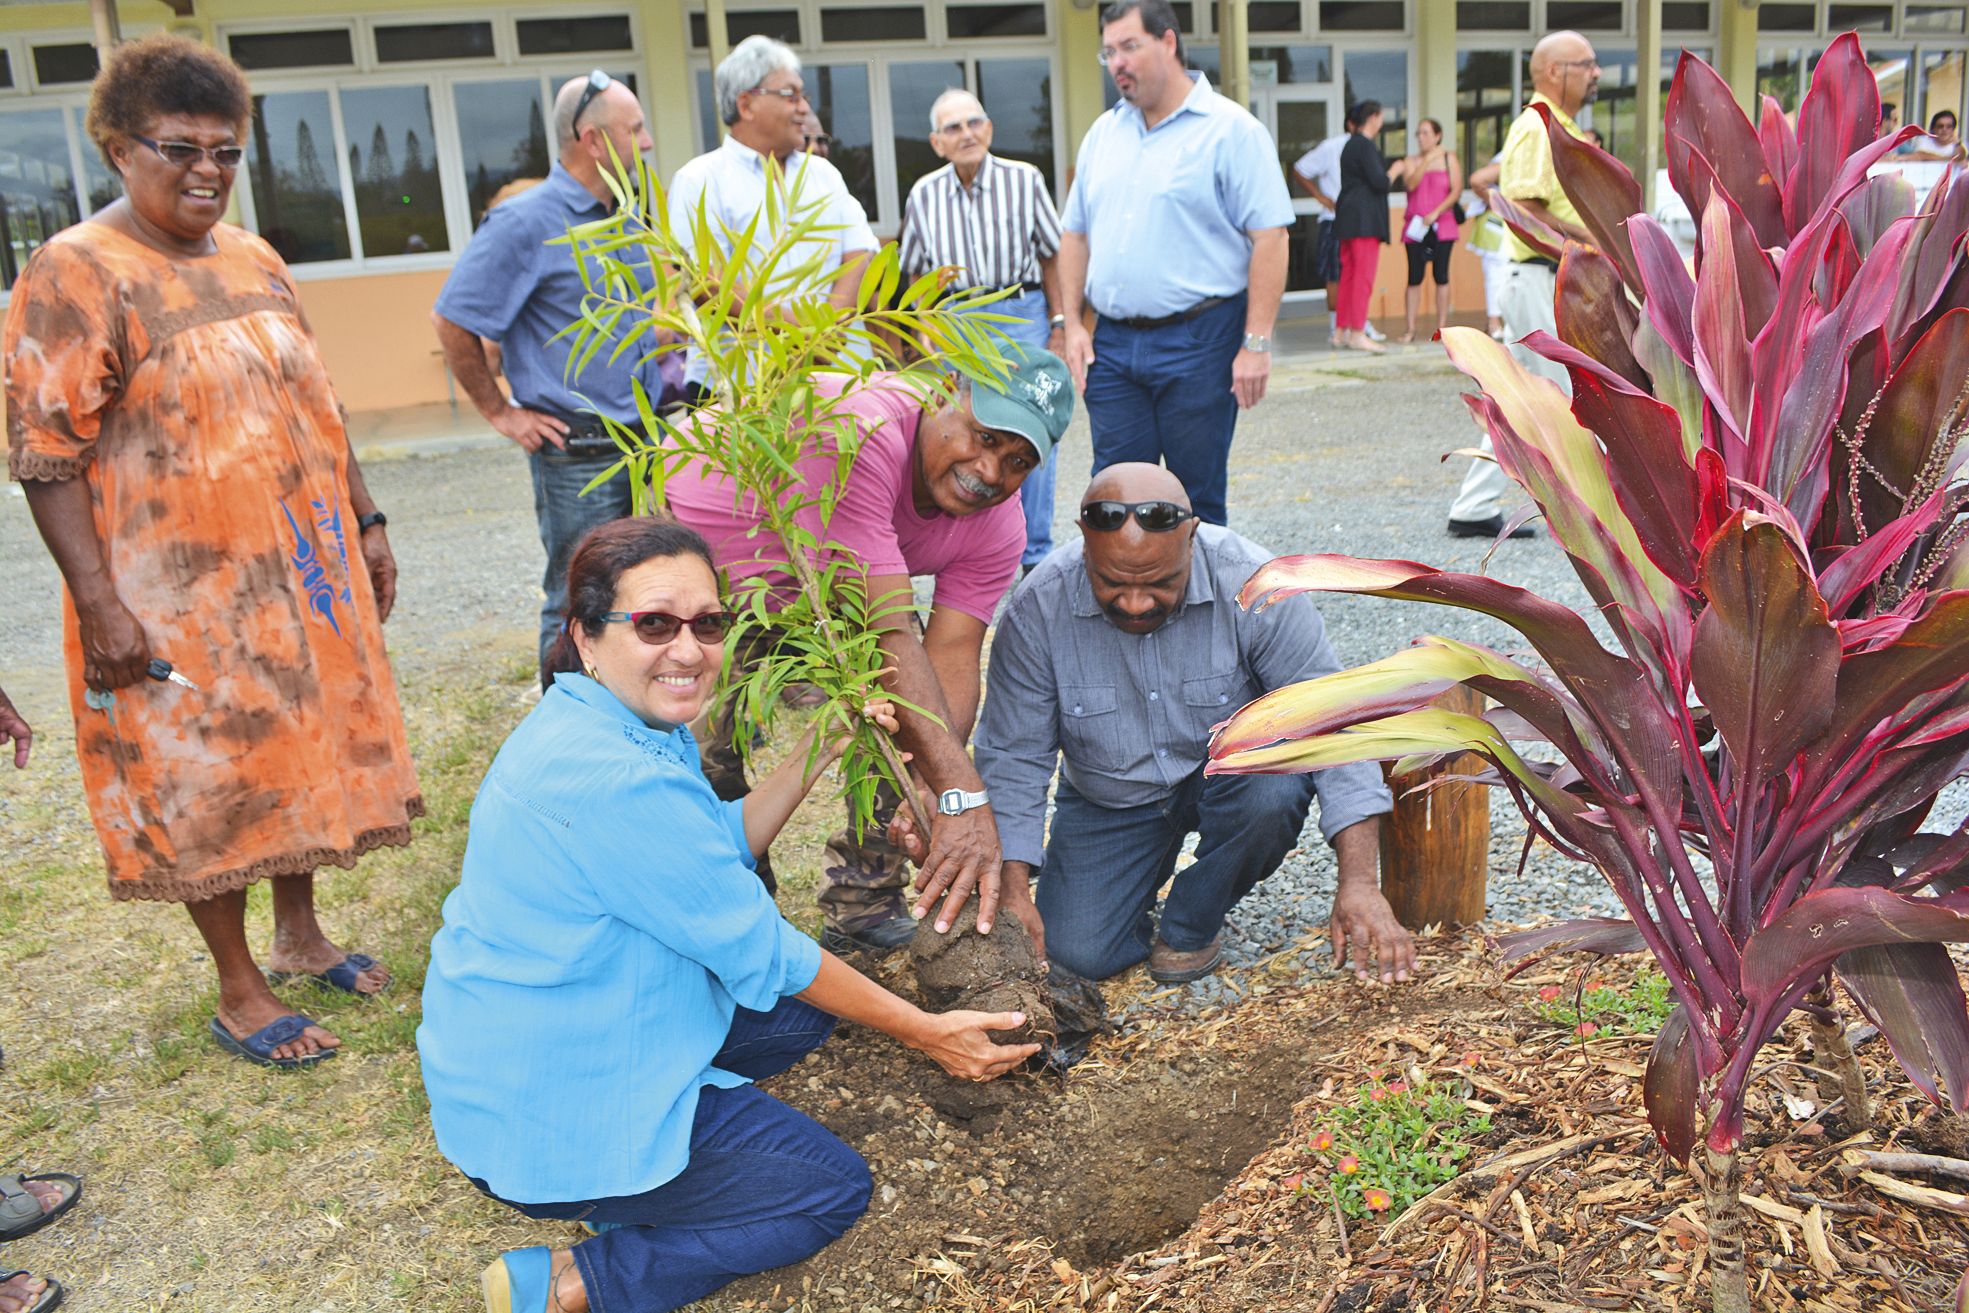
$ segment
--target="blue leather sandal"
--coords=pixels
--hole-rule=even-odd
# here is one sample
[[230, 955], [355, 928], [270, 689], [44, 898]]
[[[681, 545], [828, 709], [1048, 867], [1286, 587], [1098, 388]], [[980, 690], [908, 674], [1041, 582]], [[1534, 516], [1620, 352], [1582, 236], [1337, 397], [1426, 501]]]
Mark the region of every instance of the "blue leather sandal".
[[280, 1058], [273, 1056], [273, 1050], [296, 1039], [310, 1026], [317, 1024], [310, 1018], [297, 1014], [287, 1014], [243, 1039], [235, 1038], [216, 1014], [210, 1021], [210, 1030], [218, 1044], [228, 1052], [257, 1065], [286, 1069], [312, 1066], [335, 1056], [337, 1049], [323, 1049], [307, 1056]]

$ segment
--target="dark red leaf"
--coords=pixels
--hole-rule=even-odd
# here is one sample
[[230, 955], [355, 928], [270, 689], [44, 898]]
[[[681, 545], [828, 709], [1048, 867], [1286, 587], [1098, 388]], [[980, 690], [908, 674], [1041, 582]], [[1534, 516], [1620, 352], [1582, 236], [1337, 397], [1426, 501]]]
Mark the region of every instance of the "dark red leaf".
[[1814, 215], [1850, 158], [1879, 136], [1880, 99], [1875, 75], [1866, 60], [1857, 35], [1848, 31], [1834, 40], [1817, 63], [1797, 117], [1797, 135], [1802, 147], [1785, 189], [1783, 211], [1792, 218], [1794, 230]]
[[1780, 103], [1773, 97], [1767, 95], [1762, 98], [1761, 113], [1758, 130], [1761, 147], [1770, 170], [1781, 191], [1793, 168], [1798, 151], [1796, 134]]
[[1956, 893], [1936, 898], [1908, 896], [1883, 889], [1834, 887], [1805, 895], [1749, 937], [1742, 959], [1742, 987], [1745, 1000], [1754, 1008], [1767, 1008], [1799, 983], [1822, 975], [1840, 956], [1876, 944], [1969, 942], [1969, 893]]
[[1913, 339], [1926, 332], [1943, 312], [1969, 304], [1969, 288], [1964, 288], [1962, 250], [1964, 234], [1969, 231], [1969, 181], [1951, 170], [1931, 192], [1908, 243], [1912, 258], [1903, 264], [1900, 286], [1886, 322], [1896, 358], [1906, 353]]
[[1804, 745], [1820, 735], [1829, 721], [1839, 666], [1839, 640], [1807, 568], [1783, 533], [1771, 523], [1749, 525], [1739, 513], [1710, 541], [1701, 561], [1702, 590], [1710, 602], [1696, 624], [1690, 670], [1692, 683], [1743, 776], [1736, 789], [1754, 789], [1785, 768]]
[[[1721, 186], [1752, 226], [1758, 246], [1783, 246], [1789, 239], [1780, 189], [1758, 136], [1727, 83], [1714, 69], [1686, 51], [1682, 52], [1664, 109], [1670, 180], [1695, 217], [1705, 213], [1712, 184]], [[1707, 162], [1703, 175], [1690, 167], [1694, 156]]]
[[[1704, 257], [1697, 274], [1693, 324], [1696, 372], [1709, 401], [1739, 446], [1749, 437], [1754, 388], [1745, 312], [1734, 246], [1728, 232], [1731, 219], [1727, 199], [1714, 194], [1701, 217]], [[1734, 459], [1728, 461], [1734, 473], [1743, 474]]]
[[1515, 964], [1505, 978], [1511, 978], [1555, 953], [1579, 952], [1605, 956], [1621, 955], [1643, 951], [1647, 945], [1632, 921], [1626, 919], [1596, 917], [1571, 920], [1537, 928], [1498, 935], [1496, 942], [1502, 963]]
[[1862, 453], [1877, 475], [1862, 470], [1860, 507], [1866, 529], [1876, 531], [1905, 512], [1902, 497], [1914, 489], [1921, 471], [1932, 462], [1938, 442], [1955, 443], [1945, 436], [1969, 417], [1969, 398], [1963, 394], [1969, 385], [1969, 311], [1955, 309], [1942, 317], [1902, 360], [1882, 391], [1862, 444]]
[[1517, 237], [1540, 255], [1555, 260], [1560, 259], [1566, 239], [1548, 225], [1529, 214], [1494, 187], [1486, 193], [1487, 204]]
[[1684, 1007], [1678, 1003], [1671, 1011], [1656, 1036], [1644, 1074], [1643, 1099], [1649, 1121], [1664, 1152], [1677, 1164], [1685, 1164], [1699, 1137], [1702, 1107], [1699, 1055]]
[[1943, 944], [1882, 944], [1842, 954], [1836, 965], [1837, 975], [1864, 1012], [1883, 1033], [1913, 1084], [1931, 1099], [1963, 1112], [1969, 1103], [1969, 1010], [1955, 965]]
[[1626, 166], [1612, 155], [1571, 134], [1543, 104], [1534, 105], [1544, 118], [1556, 176], [1600, 250], [1614, 261], [1623, 280], [1639, 294], [1642, 288], [1625, 222], [1643, 208], [1643, 191]]
[[1639, 388], [1648, 388], [1649, 378], [1633, 355], [1632, 340], [1639, 319], [1614, 262], [1597, 250], [1569, 242], [1557, 278], [1555, 304], [1557, 336], [1594, 360], [1599, 361]]
[[1644, 313], [1676, 356], [1691, 367], [1695, 362], [1693, 315], [1696, 285], [1674, 241], [1651, 216], [1639, 215], [1629, 221], [1629, 230], [1644, 288]]
[[1914, 187], [1898, 174], [1884, 174], [1869, 178], [1842, 201], [1838, 207], [1863, 259], [1892, 223], [1916, 214]]

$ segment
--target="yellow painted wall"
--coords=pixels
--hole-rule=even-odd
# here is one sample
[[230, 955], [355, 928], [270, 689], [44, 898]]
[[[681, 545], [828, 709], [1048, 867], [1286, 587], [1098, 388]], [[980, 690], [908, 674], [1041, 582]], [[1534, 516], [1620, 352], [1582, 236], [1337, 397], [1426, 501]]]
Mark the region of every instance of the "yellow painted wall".
[[298, 284], [305, 313], [316, 334], [330, 376], [345, 407], [352, 411], [393, 408], [447, 401], [447, 374], [428, 315], [448, 272], [439, 270], [314, 280]]

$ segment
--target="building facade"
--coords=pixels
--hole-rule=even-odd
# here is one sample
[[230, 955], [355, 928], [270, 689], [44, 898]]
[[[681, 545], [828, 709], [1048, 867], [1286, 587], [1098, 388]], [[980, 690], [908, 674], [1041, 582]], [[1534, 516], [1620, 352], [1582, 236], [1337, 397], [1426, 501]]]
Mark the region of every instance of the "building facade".
[[[300, 0], [127, 0], [118, 9], [125, 36], [170, 28], [224, 49], [247, 69], [256, 95], [248, 156], [235, 189], [236, 220], [269, 239], [294, 268], [333, 374], [351, 410], [444, 402], [452, 392], [426, 318], [437, 290], [495, 190], [514, 178], [544, 175], [552, 152], [545, 117], [554, 86], [599, 66], [632, 85], [649, 108], [661, 175], [717, 141], [706, 13], [693, 0], [557, 0], [503, 7], [449, 0], [416, 4], [337, 0], [326, 10]], [[1382, 147], [1391, 156], [1408, 150], [1410, 124], [1424, 116], [1449, 124], [1467, 168], [1490, 158], [1526, 94], [1528, 50], [1542, 32], [1571, 26], [1591, 36], [1604, 68], [1599, 101], [1583, 116], [1638, 173], [1660, 116], [1641, 87], [1641, 30], [1655, 23], [1661, 92], [1683, 47], [1715, 62], [1744, 98], [1769, 93], [1793, 109], [1830, 35], [1860, 30], [1884, 89], [1907, 122], [1962, 105], [1969, 3], [1746, 3], [1742, 0], [1234, 0], [1249, 30], [1249, 104], [1277, 139], [1281, 169], [1341, 124], [1342, 105], [1370, 96], [1388, 107]], [[894, 236], [910, 184], [939, 163], [927, 144], [929, 105], [946, 87], [968, 86], [993, 114], [998, 152], [1039, 166], [1063, 198], [1079, 137], [1115, 95], [1099, 65], [1095, 0], [733, 0], [724, 7], [727, 42], [761, 31], [800, 50], [818, 115], [836, 142], [832, 154], [883, 236]], [[0, 297], [37, 244], [116, 197], [119, 188], [81, 129], [96, 58], [87, 3], [0, 4]], [[1218, 5], [1176, 3], [1192, 64], [1218, 76]], [[1295, 224], [1289, 295], [1311, 296], [1309, 221]], [[1389, 249], [1377, 314], [1399, 303], [1398, 250]], [[1459, 304], [1481, 298], [1472, 270], [1458, 269]]]

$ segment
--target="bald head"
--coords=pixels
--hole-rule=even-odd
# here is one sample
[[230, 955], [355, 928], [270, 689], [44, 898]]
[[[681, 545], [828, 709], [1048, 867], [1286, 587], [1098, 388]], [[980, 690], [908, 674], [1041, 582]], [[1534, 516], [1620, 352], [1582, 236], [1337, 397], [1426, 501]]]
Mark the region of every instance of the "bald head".
[[1600, 71], [1591, 42], [1577, 31], [1562, 30], [1547, 35], [1535, 45], [1529, 63], [1533, 89], [1554, 102], [1570, 117], [1593, 99], [1597, 92]]
[[[1132, 513], [1114, 530], [1097, 530], [1082, 522], [1085, 567], [1094, 597], [1111, 624], [1125, 632], [1144, 635], [1162, 626], [1180, 604], [1187, 590], [1197, 521], [1187, 518], [1168, 531], [1149, 532]], [[1180, 480], [1161, 465], [1126, 463], [1103, 468], [1092, 480], [1082, 500], [1083, 511], [1091, 502], [1171, 502], [1189, 511], [1191, 502]]]

